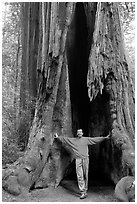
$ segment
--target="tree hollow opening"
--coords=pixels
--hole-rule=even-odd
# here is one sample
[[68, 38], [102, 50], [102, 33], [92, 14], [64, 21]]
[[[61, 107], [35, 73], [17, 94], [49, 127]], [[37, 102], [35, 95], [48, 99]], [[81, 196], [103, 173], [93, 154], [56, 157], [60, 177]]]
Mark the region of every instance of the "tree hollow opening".
[[[87, 83], [88, 63], [89, 53], [90, 49], [89, 42], [89, 33], [88, 29], [86, 16], [83, 3], [76, 3], [75, 11], [73, 17], [68, 33], [67, 40], [67, 57], [69, 74], [70, 96], [71, 103], [72, 121], [72, 131], [74, 136], [76, 135], [76, 131], [80, 128], [83, 129], [84, 135], [85, 137], [92, 136], [101, 136], [108, 134], [109, 130], [108, 124], [106, 120], [109, 114], [109, 109], [108, 111], [107, 105], [108, 97], [104, 90], [102, 94], [98, 94], [96, 98], [93, 102], [90, 102], [88, 95]], [[105, 160], [106, 153], [101, 154], [104, 150], [105, 152], [104, 148], [107, 144], [106, 145], [106, 141], [102, 143], [94, 146], [89, 147], [89, 156], [90, 160], [89, 171], [89, 182], [97, 179], [99, 175], [103, 178], [106, 177], [104, 171], [105, 173], [106, 168], [109, 168]], [[72, 169], [71, 178], [76, 178], [75, 167], [75, 163], [72, 163], [70, 168]], [[91, 20], [91, 26], [93, 30], [95, 20], [95, 15], [92, 22]], [[90, 33], [90, 38], [92, 38], [92, 33]], [[104, 160], [105, 164], [101, 162]], [[109, 148], [108, 146], [107, 152]]]
[[67, 41], [67, 54], [69, 71], [70, 93], [71, 104], [72, 112], [72, 130], [74, 135], [75, 135], [78, 128], [82, 128], [86, 136], [88, 133], [89, 109], [90, 105], [88, 95], [87, 84], [88, 60], [88, 32], [86, 22], [86, 17], [84, 9], [83, 3], [76, 3], [75, 13], [74, 14], [70, 27], [68, 34]]

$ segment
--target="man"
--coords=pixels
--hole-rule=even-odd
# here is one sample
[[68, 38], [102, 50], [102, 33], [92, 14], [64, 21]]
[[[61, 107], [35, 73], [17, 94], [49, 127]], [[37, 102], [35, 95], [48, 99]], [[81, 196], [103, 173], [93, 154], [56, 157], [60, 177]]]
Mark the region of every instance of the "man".
[[69, 146], [71, 149], [75, 159], [76, 159], [76, 172], [77, 176], [78, 184], [81, 194], [80, 199], [83, 199], [87, 197], [88, 183], [88, 176], [89, 160], [88, 149], [88, 145], [93, 145], [100, 142], [105, 140], [106, 139], [110, 138], [110, 135], [109, 135], [105, 137], [83, 137], [83, 133], [82, 129], [78, 129], [77, 132], [77, 136], [76, 138], [58, 137], [57, 132], [54, 136], [54, 138], [58, 139], [65, 144], [69, 145]]

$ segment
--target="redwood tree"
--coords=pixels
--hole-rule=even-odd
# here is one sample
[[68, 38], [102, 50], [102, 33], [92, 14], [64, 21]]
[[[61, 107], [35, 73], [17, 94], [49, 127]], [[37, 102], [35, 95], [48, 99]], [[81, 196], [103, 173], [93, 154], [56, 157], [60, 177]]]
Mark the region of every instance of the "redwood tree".
[[[33, 74], [34, 78], [29, 78], [31, 84], [33, 80], [31, 91], [37, 92], [37, 99], [34, 118], [30, 131], [27, 149], [24, 156], [12, 165], [3, 170], [3, 188], [9, 192], [17, 195], [21, 193], [23, 188], [28, 190], [33, 187], [45, 187], [51, 185], [58, 186], [73, 159], [71, 154], [68, 149], [61, 144], [53, 142], [53, 135], [56, 131], [60, 136], [69, 137], [75, 136], [77, 128], [82, 128], [86, 136], [90, 137], [111, 134], [111, 140], [102, 143], [92, 149], [96, 161], [93, 161], [94, 170], [91, 168], [89, 171], [95, 171], [101, 168], [104, 173], [116, 184], [124, 175], [134, 175], [134, 102], [134, 92], [125, 53], [123, 37], [117, 3], [101, 2], [103, 3], [89, 2], [82, 3], [64, 2], [59, 3], [43, 2], [41, 3], [23, 3], [24, 9], [30, 7], [31, 15], [26, 9], [25, 22], [24, 27], [28, 23], [33, 32], [23, 36], [25, 41], [30, 43], [24, 43], [24, 48], [30, 51], [23, 58], [27, 61], [29, 73]], [[36, 16], [35, 21], [31, 21], [34, 16]]]

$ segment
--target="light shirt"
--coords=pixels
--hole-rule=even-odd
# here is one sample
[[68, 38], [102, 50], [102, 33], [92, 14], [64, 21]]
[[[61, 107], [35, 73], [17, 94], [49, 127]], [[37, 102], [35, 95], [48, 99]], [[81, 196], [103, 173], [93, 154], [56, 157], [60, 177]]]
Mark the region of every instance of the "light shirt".
[[85, 137], [77, 138], [79, 137], [74, 138], [62, 137], [57, 137], [59, 138], [55, 138], [61, 141], [63, 143], [69, 145], [69, 147], [70, 147], [75, 158], [85, 158], [89, 157], [88, 150], [88, 145], [93, 145], [98, 143], [106, 139], [105, 137]]

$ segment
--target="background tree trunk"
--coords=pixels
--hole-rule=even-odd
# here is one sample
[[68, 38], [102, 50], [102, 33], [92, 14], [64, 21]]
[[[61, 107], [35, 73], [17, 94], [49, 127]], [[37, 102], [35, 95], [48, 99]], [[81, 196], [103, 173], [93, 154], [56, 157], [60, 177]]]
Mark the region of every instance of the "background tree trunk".
[[[116, 3], [60, 3], [52, 2], [46, 3], [25, 3], [25, 16], [26, 20], [24, 26], [29, 25], [30, 30], [26, 30], [28, 38], [24, 38], [24, 46], [25, 50], [30, 48], [29, 52], [23, 52], [28, 54], [34, 51], [36, 55], [23, 55], [26, 56], [32, 56], [28, 59], [30, 78], [30, 93], [36, 94], [38, 89], [37, 99], [35, 113], [32, 125], [30, 132], [28, 146], [26, 151], [24, 157], [5, 170], [3, 176], [3, 187], [10, 193], [19, 194], [24, 187], [28, 190], [33, 187], [44, 187], [50, 185], [58, 186], [64, 175], [68, 166], [73, 159], [69, 152], [59, 143], [53, 143], [52, 135], [56, 132], [61, 136], [72, 137], [76, 132], [77, 128], [82, 128], [86, 136], [94, 136], [105, 135], [111, 132], [112, 136], [111, 141], [107, 141], [93, 148], [89, 148], [89, 153], [93, 155], [95, 159], [91, 161], [93, 167], [89, 167], [89, 171], [93, 173], [101, 168], [104, 173], [116, 184], [121, 177], [129, 174], [134, 176], [134, 93], [125, 55], [121, 28], [118, 9]], [[36, 10], [38, 14], [34, 22], [29, 18], [30, 12], [34, 17]], [[13, 190], [13, 184], [11, 190], [11, 182], [17, 187]], [[37, 78], [35, 67], [37, 63]], [[27, 7], [30, 6], [30, 11]]]
[[19, 101], [17, 96], [19, 88], [20, 80], [20, 69], [19, 65], [21, 53], [20, 55], [21, 50], [20, 52], [21, 48], [20, 37], [20, 31], [18, 31], [18, 44], [16, 56], [15, 67], [14, 65], [15, 71], [15, 76], [14, 91], [14, 103], [13, 101], [14, 107], [14, 115], [15, 113], [14, 119], [15, 129], [17, 129], [19, 122]]
[[39, 32], [39, 15], [35, 15], [39, 13], [39, 3], [22, 3], [22, 25], [23, 29], [22, 36], [22, 47], [23, 52], [22, 57], [22, 62], [21, 87], [20, 95], [21, 97], [21, 107], [26, 108], [25, 103], [27, 103], [27, 97], [30, 97], [28, 96], [35, 98], [37, 95], [37, 58], [38, 52]]
[[25, 99], [26, 101], [26, 95], [27, 81], [26, 83], [27, 77], [27, 56], [28, 58], [27, 52], [27, 48], [26, 44], [27, 46], [28, 34], [28, 22], [29, 8], [29, 4], [27, 4], [23, 3], [22, 5], [22, 9], [21, 14], [22, 12], [21, 20], [23, 29], [22, 34], [22, 53], [21, 74], [20, 97], [20, 104], [21, 108], [25, 109], [26, 105], [24, 104], [26, 104]]
[[[39, 40], [39, 15], [35, 15], [39, 13], [39, 3], [22, 3], [22, 25], [23, 29], [22, 34], [22, 47], [23, 51], [22, 56], [21, 77], [20, 94], [20, 123], [18, 129], [19, 135], [19, 139], [18, 141], [19, 145], [22, 149], [23, 150], [26, 146], [28, 142], [29, 133], [28, 133], [32, 122], [34, 117], [36, 100], [38, 87], [37, 63], [38, 48]], [[24, 120], [25, 117], [25, 122]]]

